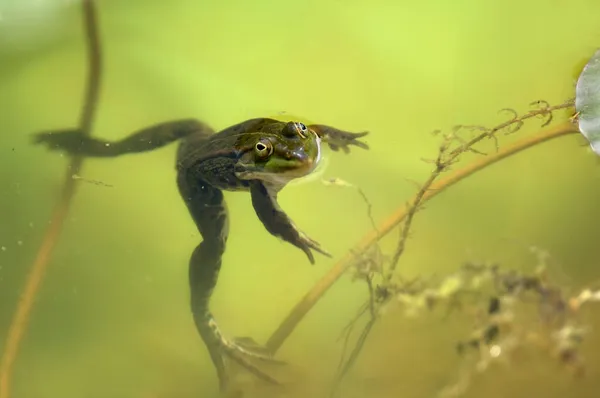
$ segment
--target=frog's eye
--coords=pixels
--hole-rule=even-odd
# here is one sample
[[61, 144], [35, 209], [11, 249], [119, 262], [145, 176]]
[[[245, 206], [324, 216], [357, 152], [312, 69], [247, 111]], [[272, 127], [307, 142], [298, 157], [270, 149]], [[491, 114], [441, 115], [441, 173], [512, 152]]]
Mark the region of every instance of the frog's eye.
[[261, 158], [265, 158], [271, 155], [273, 151], [273, 147], [270, 141], [268, 140], [259, 140], [255, 145], [255, 151], [257, 155]]
[[298, 122], [296, 123], [295, 123], [298, 134], [303, 138], [306, 138], [308, 130], [308, 128], [303, 123], [299, 122]]

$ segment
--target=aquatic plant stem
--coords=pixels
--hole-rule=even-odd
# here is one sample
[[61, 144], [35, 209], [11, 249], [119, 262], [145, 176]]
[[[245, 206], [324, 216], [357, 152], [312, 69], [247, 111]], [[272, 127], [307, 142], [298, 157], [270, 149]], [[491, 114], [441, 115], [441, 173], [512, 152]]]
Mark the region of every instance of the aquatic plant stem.
[[[77, 180], [71, 176], [79, 173], [84, 160], [80, 157], [73, 157], [67, 170], [64, 185], [58, 202], [52, 214], [49, 226], [43, 238], [42, 243], [28, 275], [7, 335], [0, 365], [0, 398], [10, 398], [10, 383], [12, 378], [13, 366], [17, 357], [20, 345], [26, 332], [32, 309], [45, 274], [46, 269], [61, 232], [76, 190]], [[84, 102], [80, 114], [79, 127], [83, 134], [90, 134], [99, 95], [101, 72], [101, 52], [96, 12], [94, 0], [82, 0], [83, 22], [87, 46], [88, 62], [88, 76]]]
[[[341, 259], [314, 285], [291, 311], [267, 341], [266, 346], [273, 354], [277, 351], [304, 317], [327, 291], [344, 273], [353, 263], [356, 257], [367, 250], [390, 232], [404, 220], [410, 212], [411, 204], [416, 200], [413, 198], [383, 221], [381, 225], [374, 231], [367, 233], [355, 247], [348, 251], [345, 256]], [[493, 154], [483, 157], [464, 167], [448, 173], [442, 178], [433, 183], [423, 195], [420, 201], [424, 202], [434, 197], [465, 178], [501, 160], [534, 146], [559, 137], [580, 132], [571, 121], [566, 121], [553, 127], [545, 129], [536, 134], [505, 146]]]

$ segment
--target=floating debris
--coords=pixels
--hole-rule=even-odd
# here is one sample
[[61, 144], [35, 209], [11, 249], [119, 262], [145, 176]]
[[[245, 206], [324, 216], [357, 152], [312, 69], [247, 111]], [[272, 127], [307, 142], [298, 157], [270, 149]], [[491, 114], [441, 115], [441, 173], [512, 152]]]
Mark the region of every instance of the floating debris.
[[72, 179], [76, 180], [80, 180], [84, 182], [100, 186], [109, 187], [113, 187], [113, 185], [108, 184], [98, 180], [87, 179], [76, 174], [72, 174]]
[[353, 185], [339, 178], [335, 178], [324, 179], [323, 178], [322, 183], [327, 186], [331, 186], [334, 185], [344, 187], [354, 187]]

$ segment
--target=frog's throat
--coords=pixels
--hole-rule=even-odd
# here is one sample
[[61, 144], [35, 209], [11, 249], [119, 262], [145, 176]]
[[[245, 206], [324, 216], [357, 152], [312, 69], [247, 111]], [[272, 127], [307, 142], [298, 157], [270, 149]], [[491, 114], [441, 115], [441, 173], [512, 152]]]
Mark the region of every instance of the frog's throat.
[[245, 168], [242, 170], [235, 173], [237, 177], [244, 180], [259, 180], [271, 185], [281, 187], [281, 188], [291, 182], [298, 180], [303, 180], [310, 177], [316, 172], [320, 171], [324, 162], [322, 162], [322, 158], [318, 158], [319, 162], [313, 161], [310, 165], [296, 168], [291, 168], [287, 170], [275, 172], [271, 171], [266, 171], [262, 168]]

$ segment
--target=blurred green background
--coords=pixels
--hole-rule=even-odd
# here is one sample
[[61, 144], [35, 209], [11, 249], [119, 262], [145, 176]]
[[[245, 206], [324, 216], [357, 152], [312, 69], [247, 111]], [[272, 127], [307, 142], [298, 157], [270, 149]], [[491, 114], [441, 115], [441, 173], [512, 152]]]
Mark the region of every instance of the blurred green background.
[[[600, 45], [600, 3], [595, 0], [544, 0], [314, 1], [212, 1], [102, 0], [98, 8], [104, 58], [104, 75], [93, 135], [115, 140], [141, 127], [169, 119], [197, 117], [220, 129], [250, 117], [292, 115], [354, 131], [369, 130], [369, 151], [330, 154], [325, 177], [339, 177], [362, 188], [373, 202], [375, 219], [380, 222], [416, 190], [407, 179], [422, 181], [431, 168], [420, 160], [436, 156], [439, 139], [429, 132], [459, 124], [493, 125], [502, 120], [497, 110], [510, 106], [525, 113], [531, 101], [544, 99], [556, 104], [574, 96], [575, 68]], [[209, 397], [216, 394], [216, 376], [194, 328], [188, 306], [187, 265], [190, 253], [200, 239], [174, 184], [174, 145], [150, 154], [87, 162], [82, 176], [114, 186], [81, 185], [37, 302], [30, 327], [16, 365], [12, 398], [73, 397]], [[600, 278], [596, 255], [600, 193], [598, 161], [582, 137], [570, 136], [539, 146], [477, 174], [437, 198], [416, 218], [411, 241], [399, 267], [408, 275], [450, 272], [466, 260], [493, 260], [516, 267], [532, 262], [527, 248], [533, 245], [550, 251], [555, 269], [572, 285]], [[0, 0], [0, 264], [0, 340], [4, 338], [27, 272], [34, 257], [60, 189], [67, 159], [29, 144], [31, 132], [76, 126], [87, 70], [78, 2]], [[371, 228], [363, 201], [355, 191], [310, 183], [287, 187], [280, 196], [281, 205], [301, 228], [334, 254], [334, 260], [321, 257], [312, 268], [302, 252], [271, 237], [258, 222], [247, 194], [227, 193], [231, 216], [231, 234], [220, 279], [212, 301], [212, 309], [227, 335], [250, 335], [263, 342], [305, 292]], [[356, 397], [427, 397], [452, 380], [458, 364], [452, 345], [470, 325], [442, 323], [437, 317], [409, 321], [395, 313], [379, 325], [353, 375]], [[306, 397], [316, 396], [333, 374], [341, 347], [334, 340], [365, 297], [366, 287], [344, 278], [318, 303], [278, 354], [302, 370]], [[480, 380], [467, 397], [597, 397], [600, 335], [591, 335], [586, 345], [591, 377], [574, 383], [552, 365], [526, 362]], [[501, 141], [508, 142], [540, 129], [535, 119], [517, 135]], [[391, 250], [396, 234], [384, 246]]]

